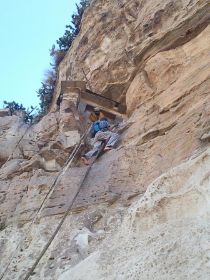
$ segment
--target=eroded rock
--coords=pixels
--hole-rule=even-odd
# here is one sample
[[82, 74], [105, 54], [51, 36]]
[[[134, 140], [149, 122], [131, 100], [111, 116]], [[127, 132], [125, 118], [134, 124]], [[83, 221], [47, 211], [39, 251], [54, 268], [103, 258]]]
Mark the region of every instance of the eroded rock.
[[[61, 81], [72, 80], [84, 80], [84, 71], [94, 91], [127, 105], [127, 117], [119, 128], [121, 135], [121, 142], [117, 149], [103, 154], [92, 167], [90, 172], [82, 186], [70, 213], [54, 241], [36, 269], [33, 279], [65, 280], [112, 279], [208, 279], [210, 274], [209, 265], [209, 177], [210, 156], [209, 145], [210, 103], [209, 16], [210, 6], [207, 0], [153, 1], [107, 1], [93, 0], [84, 15], [80, 33], [59, 67], [59, 78], [51, 110], [39, 123], [28, 128], [18, 116], [4, 116], [0, 118], [0, 162], [4, 164], [0, 172], [0, 248], [1, 272], [6, 266], [15, 249], [17, 251], [4, 279], [22, 279], [31, 267], [56, 228], [79, 188], [87, 169], [75, 159], [72, 166], [62, 176], [58, 177], [70, 153], [80, 138], [82, 130], [79, 124], [80, 116], [75, 108], [77, 92], [71, 91], [72, 95], [65, 91], [63, 101], [57, 109], [56, 101], [61, 92]], [[15, 147], [20, 139], [17, 149], [13, 152]], [[16, 249], [20, 241], [22, 246]], [[12, 152], [12, 157], [6, 162]]]

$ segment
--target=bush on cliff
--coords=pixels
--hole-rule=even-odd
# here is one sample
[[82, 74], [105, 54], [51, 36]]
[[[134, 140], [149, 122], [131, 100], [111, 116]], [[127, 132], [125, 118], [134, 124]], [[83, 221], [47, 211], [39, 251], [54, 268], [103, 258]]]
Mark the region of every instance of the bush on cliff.
[[63, 36], [59, 38], [56, 42], [58, 46], [58, 49], [54, 44], [50, 50], [50, 55], [52, 58], [51, 69], [47, 71], [47, 75], [40, 88], [37, 92], [37, 94], [40, 99], [40, 108], [39, 115], [42, 116], [47, 112], [52, 101], [53, 94], [56, 84], [58, 69], [59, 64], [63, 59], [67, 51], [71, 46], [74, 40], [78, 34], [80, 30], [81, 22], [84, 11], [88, 7], [90, 0], [81, 0], [76, 6], [76, 13], [72, 15], [71, 21], [69, 25], [66, 25], [66, 29]]
[[10, 113], [11, 116], [17, 113], [18, 112], [22, 112], [23, 114], [24, 120], [26, 123], [30, 123], [32, 122], [34, 117], [33, 113], [36, 108], [35, 109], [32, 105], [31, 107], [26, 109], [22, 104], [18, 104], [17, 102], [13, 101], [11, 102], [3, 101], [4, 105], [4, 109], [5, 108], [9, 109]]
[[83, 14], [86, 8], [88, 7], [90, 0], [81, 0], [78, 6], [76, 3], [76, 7], [77, 9], [76, 13], [72, 15], [72, 19], [70, 25], [66, 25], [66, 29], [64, 35], [61, 37], [56, 41], [61, 51], [66, 51], [69, 49], [80, 30], [81, 22]]
[[52, 85], [48, 83], [44, 82], [46, 83], [43, 82], [41, 87], [37, 92], [37, 94], [40, 100], [40, 114], [44, 114], [49, 108], [50, 105], [52, 101], [54, 89], [55, 85], [53, 83]]

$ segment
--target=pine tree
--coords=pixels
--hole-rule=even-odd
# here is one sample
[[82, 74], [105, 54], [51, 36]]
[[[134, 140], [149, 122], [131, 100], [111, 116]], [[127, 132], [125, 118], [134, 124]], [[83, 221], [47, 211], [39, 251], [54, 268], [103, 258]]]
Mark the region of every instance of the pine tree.
[[82, 17], [85, 10], [88, 7], [90, 0], [81, 0], [79, 6], [77, 3], [76, 6], [77, 10], [75, 14], [72, 15], [71, 25], [66, 25], [66, 29], [64, 35], [61, 37], [56, 41], [58, 45], [60, 50], [66, 51], [69, 49], [73, 42], [75, 38], [78, 34], [80, 30]]

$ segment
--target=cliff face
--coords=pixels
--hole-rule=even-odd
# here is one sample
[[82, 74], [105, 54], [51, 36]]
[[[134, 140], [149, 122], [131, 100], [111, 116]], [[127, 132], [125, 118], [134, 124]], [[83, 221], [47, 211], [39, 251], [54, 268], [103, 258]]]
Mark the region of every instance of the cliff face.
[[[91, 2], [91, 6], [87, 11], [83, 20], [83, 26], [79, 36], [75, 41], [71, 49], [66, 57], [60, 65], [59, 80], [84, 80], [84, 73], [86, 74], [90, 84], [95, 91], [111, 97], [114, 99], [124, 99], [125, 94], [129, 86], [139, 71], [144, 68], [146, 61], [158, 53], [183, 45], [202, 31], [209, 23], [209, 2], [205, 0], [199, 1], [183, 0], [171, 1], [167, 0], [131, 1], [122, 0], [118, 1], [96, 1]], [[57, 95], [60, 94], [59, 82], [58, 87]]]
[[206, 279], [210, 278], [209, 253], [209, 230], [210, 150], [210, 58], [210, 6], [208, 0], [152, 1], [116, 1], [98, 0], [92, 1], [83, 18], [81, 31], [65, 58], [60, 65], [59, 79], [50, 112], [37, 124], [30, 127], [22, 123], [21, 116], [8, 116], [6, 112], [0, 113], [0, 162], [2, 166], [0, 170], [0, 215], [1, 223], [0, 240], [1, 272], [6, 267], [14, 251], [16, 252], [4, 279], [22, 279], [48, 240], [74, 196], [87, 168], [75, 161], [72, 168], [68, 169], [58, 182], [35, 222], [33, 219], [36, 212], [78, 140], [82, 131], [76, 113], [68, 110], [75, 100], [64, 100], [59, 109], [56, 104], [57, 99], [61, 92], [61, 81], [70, 80], [85, 80], [84, 73], [94, 91], [127, 105], [127, 116], [125, 120], [120, 144], [116, 150], [104, 154], [93, 166], [73, 206], [72, 213], [68, 217], [60, 232], [36, 269], [33, 279], [127, 279]]

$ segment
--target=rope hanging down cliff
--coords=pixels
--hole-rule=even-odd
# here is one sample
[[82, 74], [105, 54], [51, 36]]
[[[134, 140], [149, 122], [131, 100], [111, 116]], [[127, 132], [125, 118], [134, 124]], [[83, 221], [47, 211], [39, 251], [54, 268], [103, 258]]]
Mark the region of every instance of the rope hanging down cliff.
[[104, 147], [104, 144], [102, 144], [101, 149], [100, 149], [92, 162], [88, 167], [86, 171], [82, 181], [79, 186], [75, 195], [73, 199], [69, 205], [68, 208], [53, 234], [45, 246], [37, 259], [29, 271], [26, 276], [23, 280], [28, 280], [36, 268], [40, 261], [44, 255], [55, 238], [62, 226], [70, 212], [75, 201], [88, 175], [90, 170], [96, 159], [97, 159]]
[[[80, 139], [79, 143], [76, 145], [70, 156], [62, 169], [56, 177], [54, 181], [49, 190], [45, 196], [41, 204], [35, 214], [33, 219], [28, 228], [29, 230], [27, 231], [25, 235], [28, 235], [30, 232], [32, 226], [35, 222], [39, 214], [42, 210], [45, 203], [49, 197], [52, 192], [54, 191], [57, 184], [62, 177], [71, 165], [75, 157], [79, 151], [83, 141], [87, 136], [89, 132], [90, 128], [91, 127], [88, 127], [85, 132]], [[0, 277], [0, 280], [2, 280], [6, 274], [12, 262], [15, 257], [22, 242], [22, 240], [21, 240], [16, 247], [13, 253], [12, 253], [9, 261]], [[19, 144], [27, 132], [29, 128], [29, 126], [21, 138], [18, 142], [18, 143], [12, 154], [14, 153]], [[86, 178], [87, 174], [86, 172], [84, 179], [83, 180]], [[91, 165], [88, 169], [88, 173], [91, 167]], [[9, 157], [11, 158], [12, 155]]]

